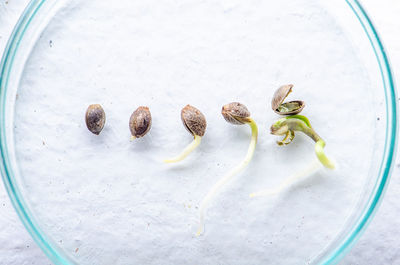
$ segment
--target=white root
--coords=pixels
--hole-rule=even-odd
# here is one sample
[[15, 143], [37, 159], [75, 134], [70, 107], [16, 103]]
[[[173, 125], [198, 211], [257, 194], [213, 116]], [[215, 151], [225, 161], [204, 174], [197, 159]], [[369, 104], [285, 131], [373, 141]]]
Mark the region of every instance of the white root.
[[235, 167], [226, 175], [215, 184], [214, 185], [203, 200], [200, 205], [200, 213], [199, 217], [200, 219], [199, 223], [199, 227], [196, 233], [196, 237], [200, 235], [204, 232], [204, 223], [205, 213], [208, 206], [214, 197], [221, 188], [238, 173], [244, 169], [248, 165], [252, 158], [254, 153], [257, 141], [258, 131], [257, 124], [252, 120], [248, 123], [252, 130], [252, 136], [250, 144], [248, 149], [247, 154], [243, 161]]
[[301, 179], [305, 178], [313, 174], [317, 171], [323, 167], [319, 162], [318, 160], [314, 160], [309, 166], [298, 172], [294, 174], [281, 183], [278, 187], [270, 189], [266, 189], [261, 191], [252, 193], [249, 195], [251, 198], [255, 197], [259, 197], [276, 195], [280, 193], [285, 189], [290, 186], [294, 183]]
[[181, 161], [187, 157], [192, 151], [196, 149], [201, 142], [201, 138], [203, 137], [196, 135], [194, 135], [194, 139], [182, 152], [182, 153], [177, 156], [173, 158], [164, 160], [165, 163], [173, 163]]

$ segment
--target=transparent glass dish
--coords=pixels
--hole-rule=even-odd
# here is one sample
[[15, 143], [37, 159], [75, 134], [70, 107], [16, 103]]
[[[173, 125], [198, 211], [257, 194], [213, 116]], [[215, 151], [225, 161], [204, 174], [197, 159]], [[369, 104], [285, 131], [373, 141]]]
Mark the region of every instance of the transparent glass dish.
[[[387, 57], [371, 21], [357, 1], [247, 1], [87, 1], [79, 0], [63, 1], [35, 0], [30, 3], [15, 28], [1, 62], [0, 124], [1, 128], [1, 174], [12, 203], [30, 234], [55, 264], [329, 264], [337, 262], [357, 239], [372, 217], [387, 185], [393, 161], [397, 134], [397, 111], [395, 90]], [[276, 187], [291, 175], [306, 168], [315, 161], [312, 142], [303, 135], [298, 134], [290, 146], [276, 146], [277, 137], [268, 134], [270, 125], [279, 118], [270, 108], [269, 103], [276, 87], [288, 83], [296, 85], [290, 98], [304, 100], [307, 105], [302, 113], [308, 117], [316, 131], [327, 141], [326, 152], [337, 161], [338, 168], [333, 171], [322, 169], [294, 183], [276, 196], [249, 198], [251, 192]], [[244, 157], [250, 138], [248, 126], [233, 126], [225, 122], [220, 113], [221, 105], [237, 100], [247, 105], [259, 127], [259, 138], [255, 155], [249, 166], [224, 187], [207, 210], [205, 234], [196, 237], [199, 204], [213, 184]], [[192, 140], [180, 122], [180, 109], [187, 104], [197, 106], [206, 115], [208, 127], [200, 147], [179, 165], [165, 165], [161, 160], [173, 156]], [[149, 106], [153, 116], [153, 127], [148, 135], [131, 143], [128, 125], [130, 113], [140, 105]], [[84, 122], [86, 107], [94, 102], [104, 106], [107, 118], [105, 128], [98, 137], [89, 133]]]

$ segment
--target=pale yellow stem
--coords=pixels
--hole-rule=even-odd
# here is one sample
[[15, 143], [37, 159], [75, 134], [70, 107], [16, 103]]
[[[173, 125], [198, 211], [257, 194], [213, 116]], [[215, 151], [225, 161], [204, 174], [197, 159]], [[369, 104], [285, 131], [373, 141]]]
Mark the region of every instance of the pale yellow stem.
[[322, 168], [322, 165], [316, 160], [314, 160], [308, 167], [297, 173], [291, 176], [281, 183], [277, 188], [267, 189], [257, 192], [252, 193], [249, 195], [251, 198], [255, 197], [259, 197], [275, 195], [280, 193], [281, 192], [286, 188], [290, 186], [297, 181], [301, 179], [311, 175], [321, 168]]
[[187, 157], [194, 149], [196, 149], [199, 144], [200, 144], [202, 136], [194, 135], [194, 139], [182, 152], [182, 153], [175, 157], [171, 159], [167, 159], [163, 161], [166, 163], [173, 163], [181, 161]]
[[242, 170], [248, 165], [252, 158], [256, 147], [258, 133], [258, 129], [256, 123], [251, 118], [248, 123], [251, 127], [252, 133], [251, 141], [248, 149], [247, 154], [243, 161], [235, 167], [226, 175], [216, 183], [214, 185], [203, 200], [200, 205], [200, 213], [199, 215], [200, 219], [199, 223], [199, 227], [197, 231], [196, 236], [198, 236], [202, 234], [204, 230], [204, 224], [205, 212], [207, 207], [219, 190], [234, 176]]
[[315, 145], [315, 152], [320, 162], [327, 168], [331, 169], [335, 169], [335, 163], [328, 158], [325, 154], [324, 152], [325, 142], [321, 139], [322, 140], [318, 140]]

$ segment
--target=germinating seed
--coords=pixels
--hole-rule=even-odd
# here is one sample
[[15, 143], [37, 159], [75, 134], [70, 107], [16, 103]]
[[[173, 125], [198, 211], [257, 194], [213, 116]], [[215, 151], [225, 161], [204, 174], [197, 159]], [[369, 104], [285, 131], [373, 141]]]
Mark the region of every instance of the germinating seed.
[[307, 117], [300, 115], [293, 115], [281, 119], [275, 122], [271, 127], [271, 134], [276, 135], [285, 135], [285, 138], [281, 141], [277, 141], [278, 145], [286, 145], [291, 143], [295, 135], [295, 131], [304, 133], [312, 139], [315, 143], [315, 151], [316, 155], [319, 160], [325, 167], [330, 169], [334, 169], [335, 167], [334, 163], [328, 159], [324, 152], [325, 142], [315, 131], [312, 127]]
[[204, 135], [206, 130], [207, 124], [205, 117], [201, 112], [201, 111], [194, 107], [190, 105], [186, 105], [181, 111], [181, 119], [185, 128], [193, 135], [194, 139], [179, 155], [171, 159], [164, 160], [165, 163], [173, 163], [181, 161], [189, 155], [201, 142], [201, 140]]
[[279, 194], [284, 189], [289, 186], [294, 182], [299, 179], [309, 175], [319, 169], [321, 164], [328, 169], [335, 169], [335, 163], [326, 156], [324, 150], [325, 142], [316, 132], [312, 127], [308, 118], [302, 115], [293, 115], [301, 112], [305, 105], [304, 101], [293, 101], [286, 103], [282, 103], [292, 90], [293, 85], [284, 85], [277, 89], [272, 98], [271, 105], [275, 113], [287, 116], [276, 121], [270, 128], [270, 133], [274, 135], [284, 135], [283, 139], [276, 143], [281, 146], [290, 144], [293, 140], [295, 136], [295, 132], [301, 132], [307, 135], [315, 142], [315, 146], [314, 150], [319, 161], [314, 162], [304, 169], [294, 174], [283, 182], [276, 188], [271, 188], [256, 192], [250, 194], [250, 197], [266, 196]]

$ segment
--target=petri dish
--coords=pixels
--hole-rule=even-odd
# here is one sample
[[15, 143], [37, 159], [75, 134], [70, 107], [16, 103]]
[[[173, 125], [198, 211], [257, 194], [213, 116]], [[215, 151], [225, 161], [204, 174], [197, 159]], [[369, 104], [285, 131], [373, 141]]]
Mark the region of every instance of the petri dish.
[[[358, 1], [281, 1], [274, 3], [262, 1], [127, 1], [61, 1], [33, 0], [22, 15], [9, 41], [1, 62], [0, 122], [1, 126], [1, 174], [10, 198], [25, 227], [53, 263], [62, 264], [330, 264], [337, 263], [355, 242], [373, 216], [387, 186], [393, 162], [397, 133], [396, 93], [387, 56], [378, 35], [369, 18]], [[277, 137], [268, 134], [270, 125], [279, 118], [268, 105], [277, 86], [290, 83], [296, 85], [290, 98], [304, 100], [307, 104], [302, 113], [308, 117], [316, 131], [327, 141], [326, 153], [335, 159], [338, 167], [332, 171], [321, 168], [292, 184], [276, 196], [249, 198], [251, 192], [278, 186], [290, 176], [306, 168], [315, 160], [312, 141], [299, 133], [289, 146], [276, 146]], [[259, 127], [259, 136], [255, 155], [248, 167], [225, 186], [208, 207], [204, 234], [196, 238], [200, 202], [214, 183], [243, 158], [251, 136], [248, 126], [232, 126], [222, 119], [220, 106], [234, 101], [245, 103]], [[180, 109], [187, 104], [194, 105], [204, 113], [209, 125], [200, 147], [179, 165], [164, 165], [162, 160], [175, 154], [193, 139], [180, 122]], [[129, 142], [129, 115], [140, 105], [149, 106], [153, 117], [153, 127], [146, 137]], [[85, 127], [84, 116], [88, 104], [100, 103], [106, 111], [106, 126], [99, 136], [91, 135]]]

